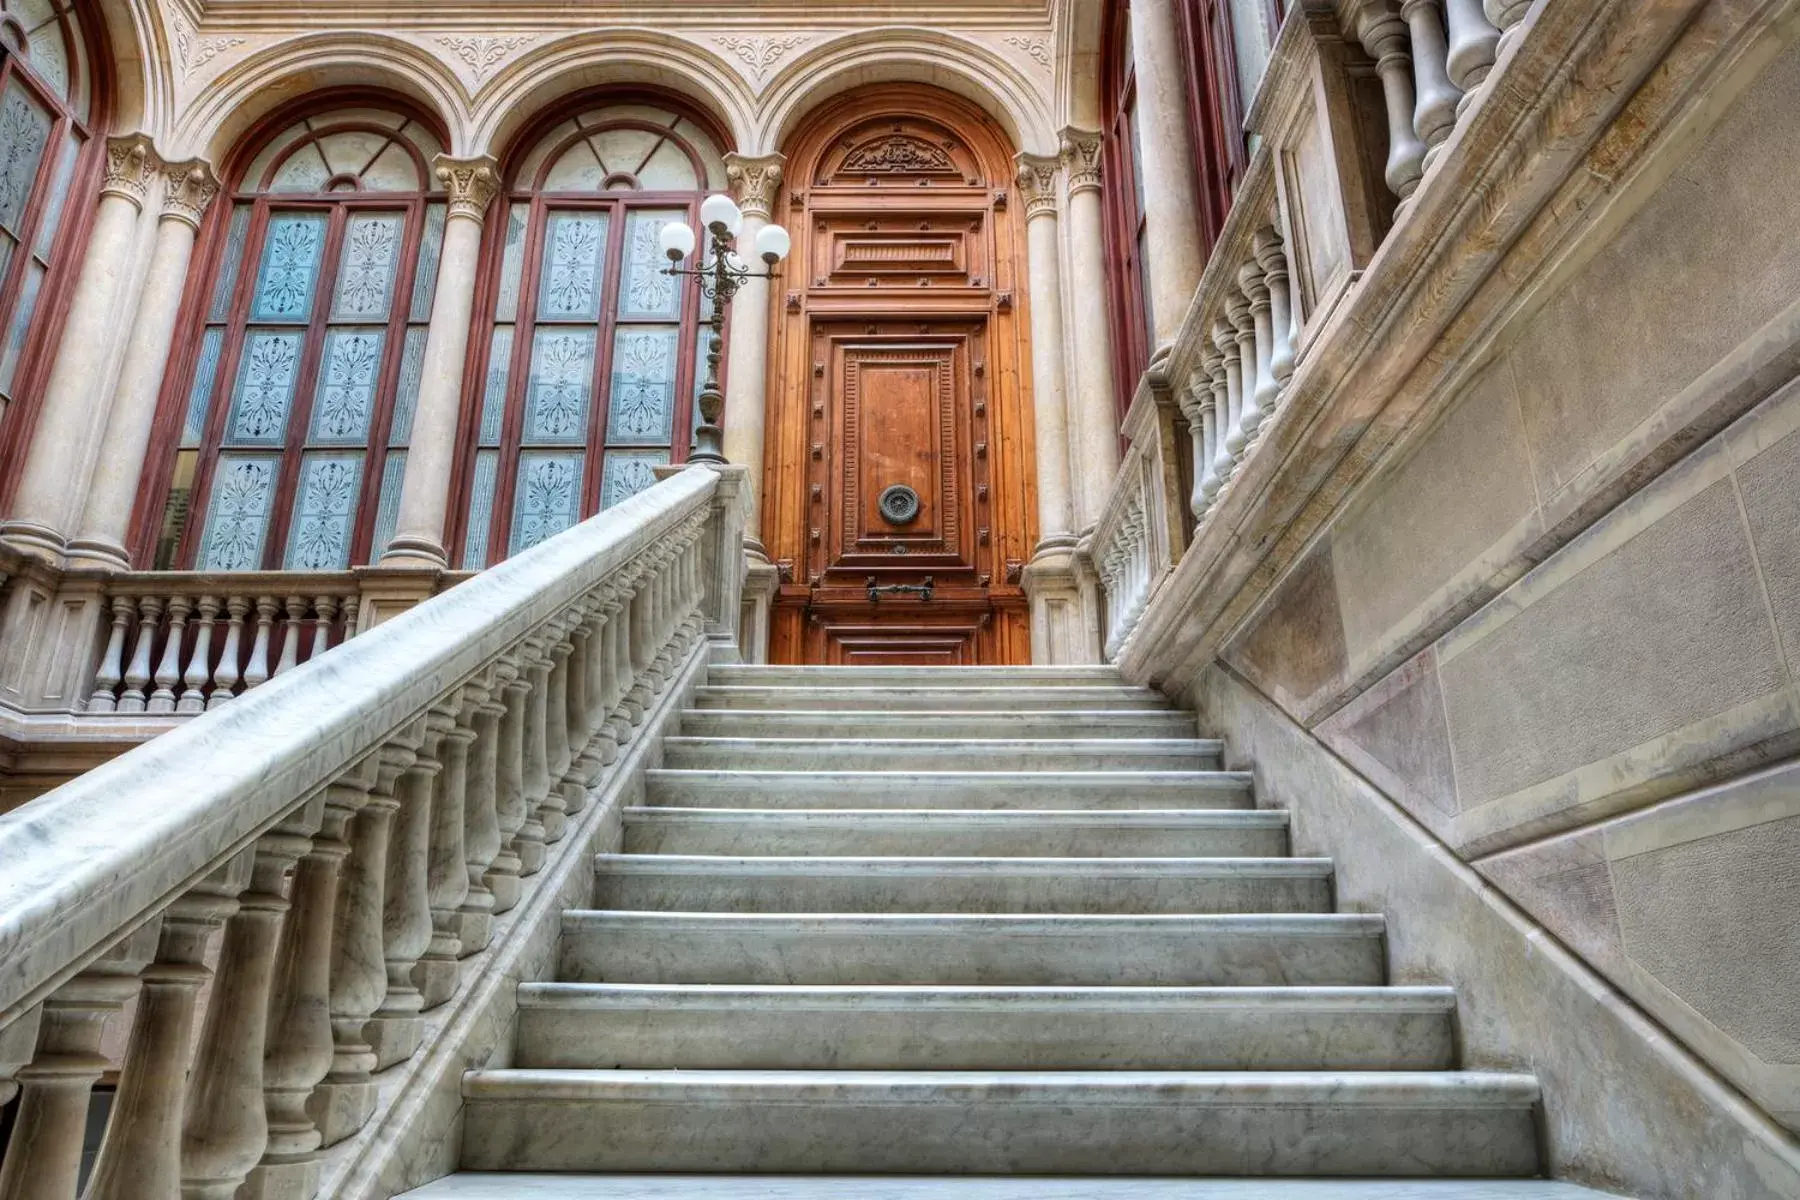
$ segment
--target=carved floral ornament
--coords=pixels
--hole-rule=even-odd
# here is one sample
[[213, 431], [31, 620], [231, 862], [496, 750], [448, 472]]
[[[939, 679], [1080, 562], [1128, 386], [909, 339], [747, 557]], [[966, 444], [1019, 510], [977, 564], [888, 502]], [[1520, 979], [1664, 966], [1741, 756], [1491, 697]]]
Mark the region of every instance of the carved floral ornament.
[[745, 214], [767, 220], [770, 216], [775, 197], [782, 183], [784, 156], [777, 154], [759, 157], [744, 156], [733, 152], [725, 155], [726, 175], [733, 197]]
[[1097, 190], [1101, 184], [1101, 161], [1102, 139], [1100, 133], [1071, 127], [1062, 130], [1060, 155], [1061, 163], [1067, 175], [1070, 195], [1089, 190]]
[[147, 135], [137, 133], [109, 139], [106, 146], [106, 159], [101, 190], [103, 195], [114, 195], [128, 200], [141, 209], [146, 199], [150, 183], [162, 166], [160, 158], [156, 154]]
[[197, 230], [207, 208], [219, 192], [220, 186], [209, 165], [202, 159], [190, 159], [183, 162], [168, 164], [164, 169], [167, 178], [162, 215], [188, 223]]
[[247, 39], [240, 36], [221, 36], [203, 37], [178, 14], [171, 14], [170, 22], [175, 46], [175, 56], [182, 70], [183, 79], [187, 78], [225, 52], [245, 43]]
[[1027, 220], [1042, 215], [1054, 215], [1057, 207], [1057, 187], [1061, 166], [1060, 160], [1054, 157], [1020, 153], [1016, 159], [1018, 166], [1017, 183], [1021, 196], [1025, 203]]
[[1052, 61], [1048, 38], [1043, 36], [1014, 34], [1005, 36], [1005, 43], [1019, 50], [1040, 67], [1047, 69], [1052, 68]]
[[480, 222], [489, 203], [500, 187], [496, 161], [490, 155], [460, 160], [440, 153], [434, 161], [434, 172], [447, 191], [448, 215], [464, 217]]
[[535, 34], [482, 36], [439, 35], [436, 41], [449, 50], [469, 68], [477, 85], [481, 84], [504, 62], [522, 47], [534, 40]]
[[790, 51], [805, 43], [808, 39], [804, 33], [778, 36], [753, 36], [719, 35], [714, 40], [722, 49], [735, 56], [747, 66], [754, 77], [759, 79]]

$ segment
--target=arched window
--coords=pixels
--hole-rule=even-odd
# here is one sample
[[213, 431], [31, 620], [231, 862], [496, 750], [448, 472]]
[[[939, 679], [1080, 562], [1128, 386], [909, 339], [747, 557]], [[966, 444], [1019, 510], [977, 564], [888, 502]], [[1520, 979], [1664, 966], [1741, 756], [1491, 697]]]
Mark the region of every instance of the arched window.
[[212, 570], [338, 570], [378, 555], [393, 527], [420, 375], [446, 211], [430, 162], [442, 144], [416, 115], [383, 107], [343, 108], [293, 122], [262, 144], [237, 174], [229, 214], [213, 213], [204, 295], [191, 299], [197, 348], [182, 380], [180, 428], [157, 541], [156, 566]]
[[86, 35], [75, 9], [65, 0], [5, 0], [0, 5], [0, 421], [26, 387], [45, 351], [42, 327], [50, 307], [42, 301], [52, 290], [52, 270], [71, 254], [60, 251], [59, 234], [78, 223], [67, 219], [71, 186], [92, 135], [88, 123], [95, 90]]
[[726, 185], [719, 143], [696, 118], [661, 102], [595, 104], [536, 136], [508, 170], [508, 197], [500, 220], [491, 220], [484, 381], [464, 424], [474, 448], [466, 466], [460, 565], [475, 570], [519, 551], [650, 485], [654, 466], [685, 458], [693, 424], [699, 349], [696, 324], [710, 314], [693, 280], [666, 276], [657, 233], [668, 220], [693, 221], [702, 196]]

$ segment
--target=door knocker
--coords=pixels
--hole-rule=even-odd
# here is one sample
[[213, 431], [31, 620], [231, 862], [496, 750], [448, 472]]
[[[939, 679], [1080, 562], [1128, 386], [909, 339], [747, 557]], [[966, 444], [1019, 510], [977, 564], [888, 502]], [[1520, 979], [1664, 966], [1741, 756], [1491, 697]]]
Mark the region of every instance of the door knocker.
[[910, 487], [903, 484], [895, 484], [883, 489], [878, 498], [878, 509], [883, 519], [893, 525], [900, 526], [910, 523], [919, 515], [920, 501], [917, 493]]

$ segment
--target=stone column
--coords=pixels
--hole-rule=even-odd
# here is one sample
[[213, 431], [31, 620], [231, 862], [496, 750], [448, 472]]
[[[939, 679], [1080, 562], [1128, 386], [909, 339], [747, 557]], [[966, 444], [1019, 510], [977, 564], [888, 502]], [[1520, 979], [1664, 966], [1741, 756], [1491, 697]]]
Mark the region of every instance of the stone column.
[[1057, 208], [1060, 170], [1057, 158], [1019, 154], [1017, 181], [1026, 210], [1032, 366], [1033, 406], [1040, 536], [1039, 548], [1073, 544], [1064, 363]]
[[382, 554], [380, 566], [442, 569], [450, 564], [444, 540], [461, 406], [463, 372], [467, 353], [484, 213], [499, 184], [496, 162], [489, 156], [457, 160], [440, 154], [434, 166], [448, 193], [448, 208], [436, 286], [394, 536]]
[[206, 210], [219, 191], [219, 185], [205, 161], [196, 159], [165, 166], [166, 188], [149, 267], [138, 301], [84, 511], [70, 550], [71, 558], [123, 569], [130, 565], [125, 542], [152, 433], [158, 401], [197, 233]]
[[1119, 432], [1116, 414], [1101, 195], [1101, 134], [1069, 127], [1061, 133], [1061, 158], [1067, 184], [1070, 264], [1068, 327], [1080, 333], [1072, 341], [1074, 374], [1070, 410], [1075, 521], [1082, 536], [1090, 532], [1102, 511], [1119, 465]]
[[106, 356], [104, 350], [118, 333], [118, 294], [130, 270], [136, 226], [159, 163], [147, 135], [135, 134], [109, 140], [98, 209], [55, 359], [43, 395], [41, 411], [9, 517], [0, 527], [0, 533], [22, 548], [54, 560], [61, 558], [78, 512], [91, 463]]
[[1205, 267], [1197, 183], [1186, 99], [1189, 84], [1180, 59], [1175, 0], [1131, 0], [1130, 33], [1136, 80], [1138, 138], [1135, 150], [1142, 183], [1146, 246], [1142, 264], [1150, 307], [1152, 359], [1165, 354], [1178, 331]]
[[[754, 559], [767, 560], [760, 538], [760, 499], [763, 477], [766, 412], [766, 382], [769, 335], [769, 281], [754, 277], [743, 284], [732, 303], [726, 362], [726, 399], [723, 422], [725, 459], [748, 469], [750, 516], [746, 526], [746, 547]], [[756, 234], [771, 221], [771, 211], [783, 177], [784, 156], [777, 154], [753, 157], [732, 153], [725, 155], [727, 180], [744, 217], [737, 241], [739, 255], [756, 270], [761, 268], [753, 253]]]

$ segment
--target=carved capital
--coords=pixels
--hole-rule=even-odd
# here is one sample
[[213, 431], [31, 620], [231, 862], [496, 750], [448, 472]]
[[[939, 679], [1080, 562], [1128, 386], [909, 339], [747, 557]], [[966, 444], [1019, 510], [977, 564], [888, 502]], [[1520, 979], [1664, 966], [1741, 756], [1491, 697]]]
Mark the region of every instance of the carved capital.
[[480, 224], [490, 201], [500, 187], [496, 161], [488, 155], [460, 160], [440, 153], [434, 160], [435, 174], [447, 191], [448, 215], [464, 217]]
[[166, 183], [162, 215], [167, 218], [181, 221], [197, 229], [208, 207], [218, 194], [220, 186], [209, 164], [201, 159], [191, 159], [182, 162], [167, 164], [164, 168]]
[[1061, 170], [1061, 162], [1057, 157], [1020, 153], [1014, 158], [1018, 168], [1016, 180], [1020, 195], [1024, 202], [1028, 220], [1041, 216], [1054, 216], [1057, 210], [1058, 196], [1058, 182]]
[[744, 214], [768, 220], [783, 178], [784, 155], [749, 156], [731, 152], [724, 156], [727, 180], [733, 196]]
[[1067, 174], [1070, 195], [1091, 190], [1098, 190], [1101, 184], [1102, 135], [1098, 132], [1069, 127], [1060, 132], [1060, 157], [1063, 168]]
[[106, 159], [101, 190], [102, 195], [116, 195], [128, 200], [141, 209], [144, 204], [150, 183], [161, 168], [161, 162], [146, 134], [136, 133], [108, 139], [106, 146]]

